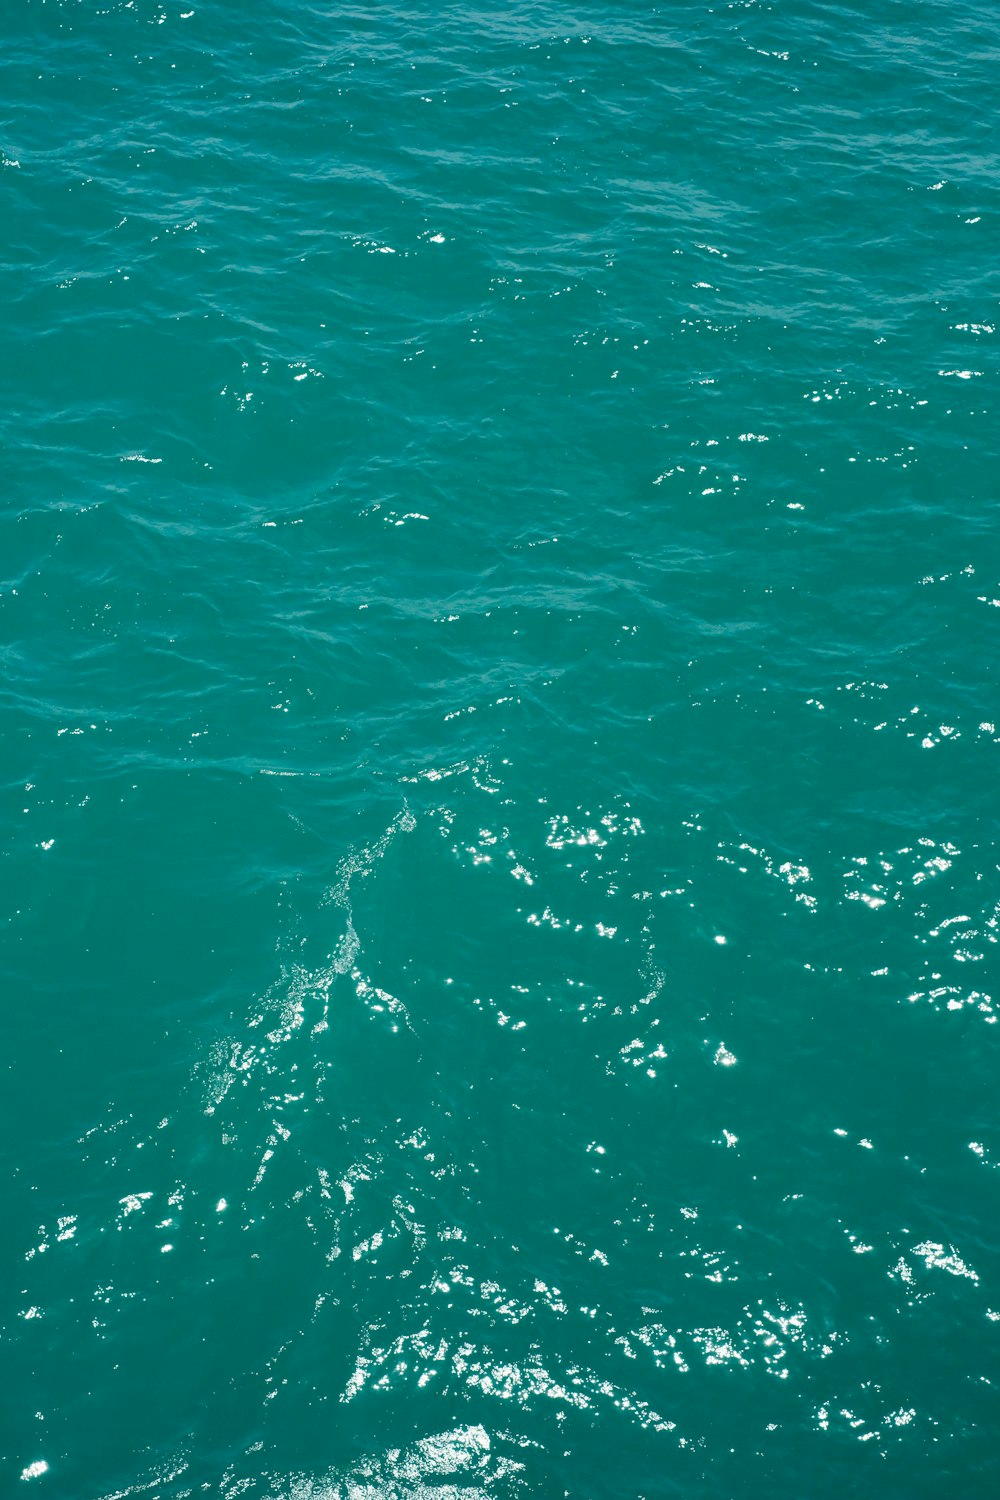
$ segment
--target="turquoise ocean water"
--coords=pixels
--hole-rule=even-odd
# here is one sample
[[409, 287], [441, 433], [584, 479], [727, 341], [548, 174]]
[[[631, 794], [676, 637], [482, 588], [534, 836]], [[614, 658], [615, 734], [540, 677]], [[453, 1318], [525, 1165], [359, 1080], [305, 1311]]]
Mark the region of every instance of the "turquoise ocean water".
[[0, 20], [3, 387], [0, 529], [3, 1065], [0, 1494], [43, 1500], [662, 1500], [982, 1500], [1000, 1487], [1000, 1196], [997, 788], [1000, 591], [997, 461], [1000, 19], [990, 0], [736, 3], [333, 4], [330, 0], [8, 0]]

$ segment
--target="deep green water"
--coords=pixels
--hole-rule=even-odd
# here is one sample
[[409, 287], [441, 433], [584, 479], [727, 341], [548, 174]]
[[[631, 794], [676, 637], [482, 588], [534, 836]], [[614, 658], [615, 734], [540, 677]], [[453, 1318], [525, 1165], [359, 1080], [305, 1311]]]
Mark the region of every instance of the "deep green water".
[[1000, 14], [992, 0], [915, 3], [352, 5], [305, 0], [7, 0], [0, 21], [3, 369], [0, 538], [3, 1064], [0, 1493], [27, 1499], [468, 1500], [985, 1500], [1000, 1489], [998, 638], [997, 384]]

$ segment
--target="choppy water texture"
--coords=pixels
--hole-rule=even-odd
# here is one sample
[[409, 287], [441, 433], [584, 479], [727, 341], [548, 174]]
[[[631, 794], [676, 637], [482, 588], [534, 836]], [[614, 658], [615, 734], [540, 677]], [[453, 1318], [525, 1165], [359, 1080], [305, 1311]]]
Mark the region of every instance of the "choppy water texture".
[[987, 0], [916, 3], [333, 5], [312, 0], [9, 0], [1, 22], [5, 371], [0, 579], [4, 921], [3, 1494], [88, 1500], [216, 1495], [229, 1500], [613, 1500], [993, 1496], [999, 1479], [1000, 1294], [996, 811], [1000, 597], [996, 498], [1000, 24]]

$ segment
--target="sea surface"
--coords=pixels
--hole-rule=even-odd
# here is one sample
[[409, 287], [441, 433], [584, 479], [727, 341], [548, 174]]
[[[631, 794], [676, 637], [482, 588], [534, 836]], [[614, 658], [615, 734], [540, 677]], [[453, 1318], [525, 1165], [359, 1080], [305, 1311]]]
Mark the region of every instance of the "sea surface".
[[994, 0], [396, 3], [295, 0], [7, 0], [0, 21], [0, 288], [5, 396], [0, 411], [0, 717], [3, 1149], [0, 1170], [0, 1495], [46, 1500], [985, 1500], [1000, 1493], [1000, 667], [1000, 259], [1000, 14]]

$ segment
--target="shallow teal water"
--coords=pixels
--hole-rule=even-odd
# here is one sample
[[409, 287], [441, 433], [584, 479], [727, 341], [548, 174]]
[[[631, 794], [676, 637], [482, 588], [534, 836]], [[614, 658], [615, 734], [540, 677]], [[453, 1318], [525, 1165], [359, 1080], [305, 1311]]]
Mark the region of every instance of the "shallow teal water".
[[0, 22], [3, 307], [7, 376], [0, 545], [4, 934], [3, 1493], [84, 1500], [211, 1495], [303, 1500], [984, 1497], [996, 1494], [1000, 1333], [997, 764], [1000, 577], [996, 497], [1000, 28], [986, 0], [886, 4], [367, 6], [22, 0]]

